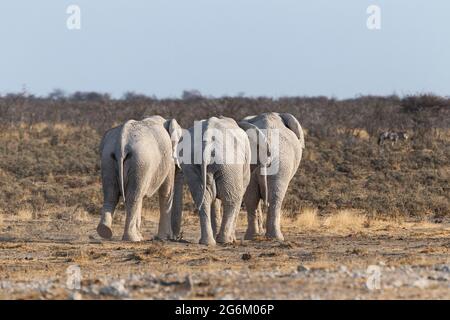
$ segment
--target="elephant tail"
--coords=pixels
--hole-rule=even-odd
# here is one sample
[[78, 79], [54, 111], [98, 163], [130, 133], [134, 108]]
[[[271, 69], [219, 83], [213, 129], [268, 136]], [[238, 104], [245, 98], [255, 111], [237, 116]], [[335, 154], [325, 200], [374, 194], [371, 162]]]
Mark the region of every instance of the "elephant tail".
[[201, 149], [205, 151], [204, 152], [202, 156], [201, 169], [202, 189], [202, 196], [201, 201], [198, 207], [199, 211], [205, 200], [205, 198], [207, 190], [207, 185], [206, 187], [207, 181], [207, 169], [209, 162], [209, 156], [207, 148], [207, 141], [204, 148]]
[[201, 202], [199, 206], [199, 211], [201, 207], [202, 206], [205, 199], [206, 190], [207, 174], [207, 165], [208, 167], [207, 159], [202, 159], [201, 169], [202, 183], [202, 195]]
[[207, 190], [207, 170], [210, 160], [210, 144], [211, 139], [210, 135], [210, 131], [208, 131], [207, 125], [204, 131], [204, 134], [201, 151], [202, 151], [201, 159], [201, 172], [202, 190], [202, 194], [201, 201], [198, 207], [199, 211], [204, 202]]
[[263, 190], [263, 202], [265, 207], [267, 208], [269, 207], [268, 196], [268, 191], [267, 174], [267, 168], [266, 166], [262, 166], [261, 168], [261, 172], [263, 176], [263, 185], [264, 183]]
[[133, 120], [129, 120], [123, 125], [121, 130], [117, 153], [118, 153], [116, 157], [118, 164], [119, 177], [119, 181], [120, 191], [122, 195], [124, 204], [126, 201], [125, 191], [124, 184], [124, 163], [126, 159], [129, 155], [126, 147], [128, 139], [128, 135], [130, 127], [130, 124], [134, 122]]

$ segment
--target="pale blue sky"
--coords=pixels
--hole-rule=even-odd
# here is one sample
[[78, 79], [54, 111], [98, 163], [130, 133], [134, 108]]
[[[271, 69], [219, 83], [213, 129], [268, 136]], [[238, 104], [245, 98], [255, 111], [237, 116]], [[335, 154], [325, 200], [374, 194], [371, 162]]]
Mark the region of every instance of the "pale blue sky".
[[[184, 89], [197, 89], [205, 94], [217, 96], [237, 94], [244, 91], [248, 96], [323, 95], [344, 98], [364, 94], [405, 94], [421, 92], [432, 92], [450, 96], [450, 0], [346, 0], [342, 1], [330, 0], [119, 0], [38, 0], [2, 0], [0, 4], [0, 94], [20, 91], [24, 84], [31, 93], [42, 95], [57, 87], [71, 92], [79, 90], [108, 92], [117, 97], [130, 90], [160, 97], [178, 97]], [[366, 28], [366, 8], [372, 4], [380, 5], [382, 12], [382, 30], [371, 31]], [[69, 31], [66, 27], [66, 9], [69, 4], [78, 4], [81, 8], [81, 30]]]

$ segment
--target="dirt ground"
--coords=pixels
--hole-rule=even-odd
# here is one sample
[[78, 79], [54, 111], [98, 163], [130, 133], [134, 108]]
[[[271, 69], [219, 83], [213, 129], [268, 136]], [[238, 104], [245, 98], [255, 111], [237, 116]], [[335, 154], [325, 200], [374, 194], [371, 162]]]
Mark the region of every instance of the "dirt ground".
[[[199, 233], [197, 218], [192, 214], [184, 219], [184, 240], [179, 242], [146, 241], [141, 243], [128, 243], [120, 241], [124, 220], [115, 221], [113, 241], [102, 241], [95, 232], [97, 217], [88, 215], [75, 219], [62, 215], [52, 220], [9, 218], [5, 215], [0, 223], [0, 299], [276, 299], [450, 299], [450, 223], [398, 222], [365, 222], [352, 229], [352, 222], [342, 228], [336, 227], [296, 221], [284, 221], [285, 242], [264, 240], [250, 241], [238, 240], [236, 244], [207, 247], [197, 244]], [[143, 235], [148, 240], [156, 233], [157, 217], [146, 215], [143, 222]], [[237, 234], [239, 240], [243, 237], [245, 222], [242, 217]], [[73, 270], [79, 270], [79, 276], [73, 277]]]

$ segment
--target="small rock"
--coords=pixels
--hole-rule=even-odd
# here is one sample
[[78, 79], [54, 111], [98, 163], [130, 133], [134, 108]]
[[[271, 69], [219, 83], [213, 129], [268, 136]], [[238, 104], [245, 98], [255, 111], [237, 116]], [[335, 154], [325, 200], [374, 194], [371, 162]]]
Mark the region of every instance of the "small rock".
[[438, 271], [449, 273], [450, 273], [450, 266], [448, 265], [439, 265], [435, 267], [435, 270]]
[[241, 258], [243, 259], [241, 260], [247, 261], [251, 259], [252, 257], [250, 253], [244, 253]]
[[106, 286], [100, 289], [100, 294], [107, 295], [109, 295], [119, 297], [128, 297], [129, 295], [129, 291], [125, 288], [124, 284], [125, 280], [119, 280], [121, 281], [116, 281], [112, 283], [108, 286]]
[[188, 291], [192, 290], [193, 286], [193, 281], [191, 275], [187, 275], [183, 284], [184, 289]]
[[339, 272], [344, 273], [348, 273], [348, 268], [346, 266], [342, 265], [339, 267]]
[[72, 292], [69, 296], [69, 300], [82, 300], [82, 294], [80, 292], [74, 291], [76, 292]]
[[300, 272], [306, 272], [310, 271], [310, 268], [304, 265], [300, 265], [297, 267], [297, 271]]
[[429, 281], [427, 279], [423, 278], [422, 278], [420, 279], [419, 279], [415, 281], [414, 280], [413, 286], [421, 289], [425, 289], [429, 284]]
[[403, 285], [402, 281], [398, 280], [395, 280], [392, 284], [393, 287], [398, 288], [402, 286]]

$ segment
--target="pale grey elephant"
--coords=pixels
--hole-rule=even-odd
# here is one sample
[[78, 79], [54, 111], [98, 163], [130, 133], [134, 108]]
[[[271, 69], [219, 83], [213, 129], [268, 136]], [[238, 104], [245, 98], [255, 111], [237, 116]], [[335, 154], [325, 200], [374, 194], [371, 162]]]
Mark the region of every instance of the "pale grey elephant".
[[[248, 227], [245, 236], [247, 240], [253, 239], [262, 232], [261, 218], [259, 215], [259, 203], [261, 199], [265, 201], [267, 206], [266, 235], [269, 238], [284, 240], [280, 225], [282, 203], [291, 180], [294, 176], [299, 166], [305, 146], [304, 136], [302, 128], [298, 120], [292, 115], [288, 113], [265, 113], [260, 115], [247, 117], [240, 121], [239, 125], [244, 128], [250, 128], [256, 126], [264, 132], [269, 141], [272, 132], [278, 131], [278, 146], [272, 146], [271, 149], [277, 151], [270, 155], [270, 166], [278, 169], [276, 171], [267, 175], [261, 174], [261, 164], [259, 158], [256, 165], [253, 164], [251, 170], [251, 178], [246, 192], [244, 197], [244, 201], [248, 214]], [[267, 143], [271, 144], [271, 140]]]
[[[183, 135], [183, 141], [180, 141], [179, 147], [183, 150], [183, 159], [178, 159], [185, 179], [190, 190], [195, 204], [199, 211], [201, 230], [200, 244], [213, 245], [217, 243], [230, 243], [236, 240], [235, 231], [236, 220], [240, 209], [244, 194], [250, 179], [250, 168], [251, 152], [249, 140], [246, 134], [233, 119], [224, 117], [213, 117], [206, 120], [199, 121]], [[222, 219], [215, 215], [211, 218], [211, 213], [218, 212], [214, 205], [216, 199], [220, 199], [223, 207]], [[223, 137], [227, 136], [228, 141], [234, 141], [232, 145], [225, 143], [224, 139], [218, 138], [219, 134]], [[175, 221], [175, 225], [179, 226], [181, 221], [179, 216]], [[233, 156], [229, 159], [225, 159], [227, 154]], [[214, 146], [213, 150], [208, 147]]]
[[[160, 216], [157, 238], [165, 239], [173, 237], [171, 227], [171, 216], [174, 202], [175, 176], [177, 169], [174, 156], [177, 143], [183, 132], [175, 119], [167, 120], [159, 116], [152, 116], [139, 121], [131, 120], [122, 125], [111, 129], [106, 132], [101, 142], [100, 148], [101, 156], [101, 172], [104, 198], [101, 219], [96, 230], [100, 236], [108, 239], [112, 237], [112, 219], [120, 195], [122, 195], [126, 212], [125, 228], [122, 240], [131, 241], [139, 241], [143, 240], [140, 230], [142, 202], [145, 196], [152, 196], [157, 190], [159, 194]], [[175, 195], [175, 202], [181, 202], [181, 191]]]

